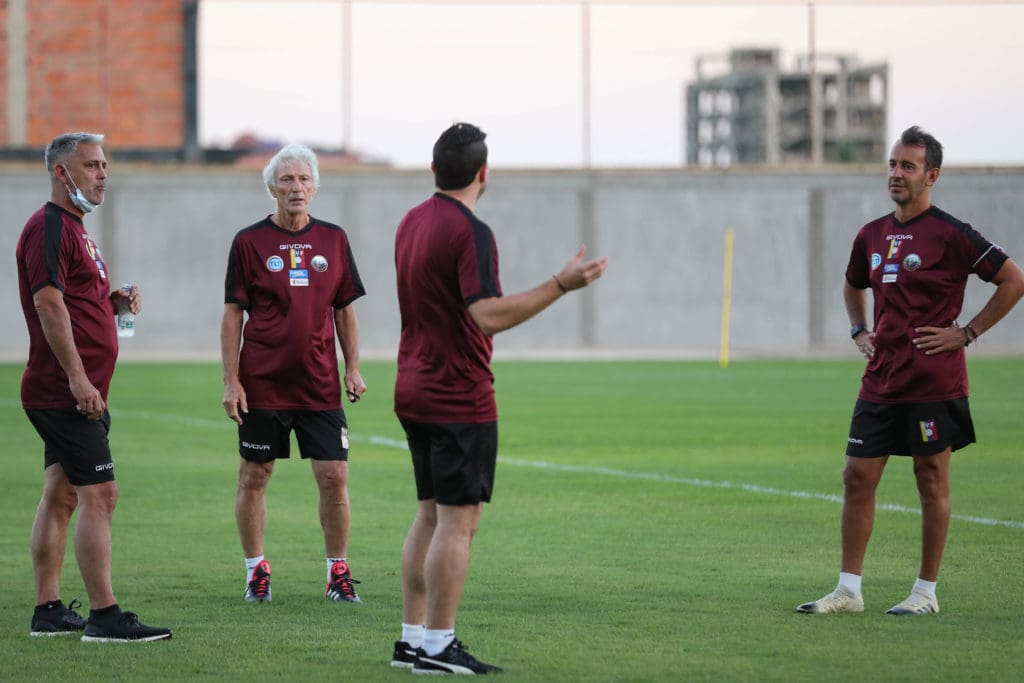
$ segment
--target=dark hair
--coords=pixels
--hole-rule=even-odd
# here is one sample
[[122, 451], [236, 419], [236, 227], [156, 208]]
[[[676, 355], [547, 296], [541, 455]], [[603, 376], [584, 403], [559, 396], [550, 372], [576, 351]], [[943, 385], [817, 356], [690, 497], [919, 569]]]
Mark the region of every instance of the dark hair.
[[933, 136], [920, 127], [915, 125], [905, 130], [901, 135], [899, 142], [906, 146], [925, 146], [925, 170], [941, 168], [943, 157], [943, 145]]
[[485, 143], [486, 134], [476, 126], [468, 123], [455, 123], [441, 134], [433, 148], [433, 161], [436, 187], [442, 190], [456, 190], [464, 188], [471, 184], [479, 171], [487, 161], [487, 147]]

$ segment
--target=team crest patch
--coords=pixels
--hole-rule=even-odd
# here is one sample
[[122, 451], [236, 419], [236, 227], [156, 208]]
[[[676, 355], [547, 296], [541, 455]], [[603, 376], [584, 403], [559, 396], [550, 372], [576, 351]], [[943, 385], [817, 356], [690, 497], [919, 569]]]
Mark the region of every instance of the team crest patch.
[[325, 272], [328, 268], [328, 262], [326, 258], [321, 255], [317, 255], [312, 258], [311, 263], [313, 270], [319, 273]]
[[873, 253], [871, 256], [871, 269], [874, 270], [881, 265], [882, 259], [881, 254], [877, 253]]
[[921, 260], [918, 254], [911, 254], [904, 258], [903, 263], [903, 267], [908, 271], [913, 271], [917, 269], [921, 266]]
[[896, 237], [891, 237], [889, 241], [890, 241], [890, 247], [886, 258], [895, 258], [898, 256], [899, 250], [902, 240]]
[[267, 259], [266, 264], [267, 268], [272, 272], [277, 272], [281, 271], [284, 267], [284, 261], [280, 256], [274, 255]]
[[105, 265], [99, 248], [91, 237], [87, 235], [83, 235], [88, 253], [95, 263], [97, 267], [99, 276], [103, 279], [107, 278], [105, 270]]
[[934, 442], [938, 441], [939, 437], [937, 430], [936, 424], [934, 420], [929, 420], [919, 422], [923, 442]]

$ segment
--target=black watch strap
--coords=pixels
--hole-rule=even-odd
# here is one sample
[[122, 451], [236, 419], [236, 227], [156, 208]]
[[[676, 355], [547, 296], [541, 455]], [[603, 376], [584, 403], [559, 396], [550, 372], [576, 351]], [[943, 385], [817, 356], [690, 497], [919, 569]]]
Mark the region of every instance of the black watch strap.
[[868, 329], [864, 324], [858, 324], [851, 327], [850, 334], [851, 338], [855, 338], [862, 332], [868, 331]]

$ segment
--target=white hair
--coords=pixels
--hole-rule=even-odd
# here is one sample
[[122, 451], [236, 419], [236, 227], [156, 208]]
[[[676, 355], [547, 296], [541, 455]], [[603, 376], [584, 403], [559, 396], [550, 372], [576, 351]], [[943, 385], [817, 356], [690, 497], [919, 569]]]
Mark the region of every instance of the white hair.
[[269, 193], [271, 193], [278, 168], [285, 163], [297, 161], [306, 163], [310, 169], [315, 190], [319, 188], [319, 180], [318, 163], [316, 155], [311, 148], [305, 145], [292, 143], [287, 145], [272, 157], [263, 170], [263, 179]]

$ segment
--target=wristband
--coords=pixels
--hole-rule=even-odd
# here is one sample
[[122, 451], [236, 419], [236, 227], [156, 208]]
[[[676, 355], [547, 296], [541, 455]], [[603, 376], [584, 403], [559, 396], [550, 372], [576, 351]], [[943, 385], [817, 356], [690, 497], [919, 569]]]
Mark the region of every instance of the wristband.
[[552, 276], [562, 294], [566, 294], [570, 291], [562, 284], [557, 275]]
[[966, 339], [965, 347], [968, 346], [976, 340], [979, 336], [977, 332], [969, 322], [964, 328]]

